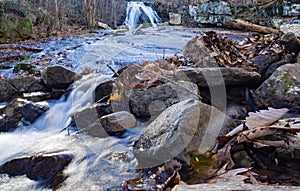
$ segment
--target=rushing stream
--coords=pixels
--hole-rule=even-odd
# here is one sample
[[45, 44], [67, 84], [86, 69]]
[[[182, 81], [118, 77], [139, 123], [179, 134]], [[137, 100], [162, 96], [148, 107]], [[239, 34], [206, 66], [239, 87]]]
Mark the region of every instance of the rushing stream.
[[[77, 134], [76, 131], [71, 131], [64, 130], [70, 123], [73, 112], [79, 109], [90, 105], [94, 103], [93, 97], [93, 91], [97, 84], [109, 77], [110, 71], [107, 67], [108, 63], [112, 68], [117, 69], [123, 65], [142, 62], [146, 60], [152, 60], [159, 59], [176, 54], [181, 54], [181, 49], [196, 33], [187, 29], [167, 27], [160, 27], [155, 28], [141, 29], [139, 35], [132, 35], [124, 31], [111, 31], [108, 35], [92, 38], [67, 39], [58, 41], [51, 41], [41, 45], [45, 47], [43, 52], [31, 55], [31, 61], [37, 60], [43, 57], [55, 56], [52, 64], [59, 64], [71, 67], [74, 71], [81, 72], [84, 68], [98, 69], [100, 73], [87, 75], [82, 79], [74, 84], [74, 90], [68, 95], [63, 96], [58, 100], [54, 100], [43, 103], [50, 105], [50, 110], [43, 115], [32, 124], [12, 132], [0, 134], [0, 164], [16, 158], [39, 155], [52, 154], [69, 154], [75, 157], [72, 162], [64, 171], [68, 177], [60, 190], [101, 190], [109, 188], [120, 188], [122, 181], [132, 179], [137, 176], [135, 169], [136, 161], [135, 161], [131, 150], [133, 142], [138, 138], [139, 133], [128, 133], [122, 139], [115, 137], [97, 138], [82, 134]], [[0, 175], [0, 190], [41, 190], [37, 182], [30, 180], [26, 176], [14, 177], [10, 177], [6, 175]], [[59, 57], [59, 52], [63, 52], [65, 57]]]
[[[39, 45], [44, 49], [42, 52], [31, 55], [30, 62], [37, 62], [42, 59], [52, 58], [50, 65], [57, 64], [66, 66], [77, 72], [81, 72], [87, 68], [99, 70], [99, 73], [87, 75], [75, 83], [71, 94], [62, 96], [59, 100], [44, 102], [50, 106], [50, 110], [43, 115], [32, 124], [12, 132], [0, 134], [0, 164], [16, 158], [38, 155], [53, 154], [69, 154], [75, 157], [64, 172], [68, 177], [60, 190], [98, 190], [120, 188], [122, 181], [132, 179], [137, 176], [135, 169], [136, 163], [131, 149], [133, 143], [139, 136], [138, 131], [125, 134], [123, 138], [111, 137], [97, 138], [79, 133], [73, 130], [67, 131], [66, 127], [70, 125], [73, 112], [93, 104], [93, 91], [100, 82], [110, 77], [111, 71], [107, 65], [116, 70], [122, 66], [134, 63], [141, 63], [147, 60], [154, 60], [182, 54], [182, 49], [190, 39], [201, 33], [199, 29], [188, 29], [180, 27], [155, 26], [159, 19], [155, 13], [138, 3], [131, 2], [128, 7], [127, 13], [132, 16], [125, 21], [131, 28], [135, 27], [138, 19], [133, 12], [141, 11], [148, 16], [154, 27], [135, 31], [136, 36], [126, 30], [94, 31], [91, 36], [84, 35], [77, 38], [50, 41]], [[6, 175], [0, 175], [0, 190], [41, 190], [37, 183], [23, 176], [13, 178]]]

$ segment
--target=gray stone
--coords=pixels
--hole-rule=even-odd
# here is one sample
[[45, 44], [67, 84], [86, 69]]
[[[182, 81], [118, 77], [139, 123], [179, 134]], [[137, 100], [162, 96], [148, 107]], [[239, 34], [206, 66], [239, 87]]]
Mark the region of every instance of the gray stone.
[[296, 37], [300, 37], [300, 25], [298, 24], [284, 24], [286, 25], [281, 25], [280, 27], [280, 31], [284, 33], [290, 33], [288, 32], [294, 33]]
[[280, 108], [284, 107], [291, 108], [300, 108], [300, 72], [299, 74], [300, 66], [300, 62], [295, 64], [287, 64], [280, 67], [265, 81], [260, 85], [253, 94], [255, 104], [259, 107], [267, 107]]
[[0, 174], [7, 174], [10, 176], [19, 176], [26, 175], [29, 179], [40, 182], [44, 186], [51, 189], [56, 188], [68, 177], [63, 174], [63, 170], [69, 165], [73, 158], [73, 156], [65, 154], [59, 154], [61, 155], [43, 156], [37, 156], [18, 158], [7, 162], [0, 166]]
[[231, 67], [224, 68], [226, 67], [212, 68], [197, 68], [181, 67], [176, 71], [175, 76], [176, 79], [180, 79], [189, 78], [191, 82], [195, 83], [196, 84], [201, 87], [222, 86], [220, 85], [233, 86], [255, 86], [260, 79], [260, 74], [256, 72], [246, 70], [246, 69], [243, 68]]
[[112, 109], [110, 105], [105, 103], [96, 103], [91, 106], [74, 112], [74, 118], [76, 125], [76, 127], [80, 130], [84, 129], [89, 126], [91, 125], [101, 117], [108, 114], [112, 113]]
[[236, 182], [220, 182], [222, 183], [208, 184], [186, 185], [177, 185], [171, 190], [174, 191], [213, 191], [211, 190], [218, 191], [223, 191], [242, 190], [257, 190], [272, 191], [276, 190], [281, 191], [285, 190], [298, 191], [300, 187], [292, 186], [281, 186], [275, 185], [277, 186], [265, 185], [260, 185], [248, 184]]
[[181, 25], [182, 23], [181, 19], [182, 15], [178, 13], [174, 13], [170, 12], [169, 15], [170, 21], [169, 19], [169, 24], [172, 25]]
[[205, 2], [200, 5], [198, 9], [197, 16], [194, 16], [194, 19], [196, 23], [203, 24], [220, 25], [223, 25], [226, 21], [232, 19], [232, 12], [229, 3], [228, 3], [224, 1], [216, 1], [214, 2]]
[[18, 127], [21, 120], [22, 119], [26, 120], [26, 121], [31, 123], [43, 113], [47, 111], [50, 108], [46, 107], [48, 106], [42, 105], [21, 99], [17, 99], [11, 103], [0, 109], [0, 132], [14, 131]]
[[49, 66], [43, 70], [41, 74], [43, 82], [48, 86], [51, 88], [61, 89], [65, 89], [71, 84], [72, 84], [76, 76], [76, 73], [64, 67], [60, 66]]
[[103, 82], [98, 85], [95, 89], [95, 102], [100, 101], [98, 100], [102, 101], [106, 98], [108, 98], [108, 96], [112, 94], [113, 88], [113, 83], [115, 83], [111, 80], [107, 80]]
[[228, 120], [224, 114], [215, 108], [193, 99], [188, 99], [168, 108], [155, 119], [147, 128], [142, 131], [142, 135], [134, 145], [134, 154], [139, 163], [139, 166], [144, 167], [156, 166], [183, 153], [197, 150], [202, 153], [210, 149], [215, 145], [217, 135], [225, 133], [226, 129], [223, 123]]
[[106, 29], [104, 30], [111, 29], [111, 27], [107, 24], [102, 22], [98, 22], [98, 27], [101, 29]]
[[138, 118], [151, 118], [150, 121], [155, 118], [163, 111], [168, 107], [183, 100], [190, 98], [194, 98], [197, 99], [198, 89], [196, 85], [190, 82], [177, 82], [177, 85], [172, 83], [168, 83], [147, 89], [139, 89], [131, 91], [129, 97], [129, 107], [131, 112]]
[[188, 58], [189, 61], [194, 63], [195, 67], [203, 67], [201, 68], [210, 67], [218, 67], [218, 65], [214, 57], [216, 54], [214, 53], [205, 46], [204, 42], [202, 37], [195, 37], [187, 43], [187, 44], [183, 49], [183, 53], [186, 58]]
[[0, 81], [0, 101], [8, 101], [13, 99], [14, 98], [21, 97], [23, 93], [40, 92], [46, 92], [48, 91], [47, 87], [44, 86], [43, 82], [39, 78], [32, 76], [26, 76], [28, 77], [24, 77], [9, 79], [5, 79]]
[[135, 126], [136, 124], [136, 120], [134, 116], [128, 112], [124, 111], [119, 111], [121, 112], [118, 112], [103, 116], [99, 120], [101, 124], [107, 133], [111, 135], [121, 133], [128, 128], [131, 128]]
[[214, 2], [210, 2], [202, 3], [199, 7], [199, 8], [198, 12], [204, 14], [222, 15], [232, 15], [231, 9], [229, 3], [228, 3], [224, 1], [216, 1]]

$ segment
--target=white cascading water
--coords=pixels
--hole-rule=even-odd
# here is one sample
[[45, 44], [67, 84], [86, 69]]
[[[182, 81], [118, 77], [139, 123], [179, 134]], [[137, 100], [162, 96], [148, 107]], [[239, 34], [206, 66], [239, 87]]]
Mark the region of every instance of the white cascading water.
[[158, 16], [157, 12], [152, 9], [151, 7], [147, 6], [142, 2], [137, 2], [131, 1], [133, 2], [128, 2], [126, 10], [126, 18], [124, 23], [130, 28], [128, 29], [135, 29], [138, 24], [140, 18], [143, 14], [147, 16], [150, 21], [152, 26], [155, 27], [157, 26], [157, 23], [161, 22], [161, 18]]

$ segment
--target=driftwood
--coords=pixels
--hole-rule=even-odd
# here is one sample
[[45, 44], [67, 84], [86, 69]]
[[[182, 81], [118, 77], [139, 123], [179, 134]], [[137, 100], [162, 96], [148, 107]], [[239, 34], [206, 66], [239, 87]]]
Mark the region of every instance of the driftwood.
[[279, 32], [278, 30], [271, 28], [258, 25], [245, 21], [240, 20], [236, 19], [237, 20], [230, 20], [225, 23], [226, 26], [243, 30], [246, 30], [254, 32], [258, 32], [264, 34], [278, 34]]

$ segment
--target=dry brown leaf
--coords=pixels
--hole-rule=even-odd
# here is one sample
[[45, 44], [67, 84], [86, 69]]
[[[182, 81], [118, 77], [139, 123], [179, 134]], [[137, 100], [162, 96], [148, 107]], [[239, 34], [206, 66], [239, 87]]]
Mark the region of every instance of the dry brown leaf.
[[277, 131], [276, 129], [272, 129], [268, 127], [259, 127], [257, 128], [253, 128], [249, 130], [245, 131], [242, 132], [237, 138], [238, 143], [246, 142], [247, 141], [251, 141], [264, 136], [271, 135], [275, 134]]
[[[231, 182], [240, 183], [249, 178], [250, 177], [246, 176], [247, 174], [247, 172], [251, 169], [245, 168], [240, 168], [227, 171], [226, 172], [227, 164], [226, 164], [217, 172], [217, 176], [216, 176], [213, 178], [209, 179], [208, 183], [214, 183], [227, 182]], [[246, 175], [243, 175], [244, 174]]]
[[286, 141], [282, 140], [277, 141], [261, 140], [257, 140], [253, 142], [255, 147], [258, 148], [267, 147], [271, 146], [279, 148], [283, 148], [287, 149], [288, 147], [288, 145]]
[[286, 108], [278, 109], [268, 108], [268, 110], [262, 110], [256, 113], [252, 112], [249, 113], [249, 117], [246, 117], [246, 126], [251, 129], [252, 128], [269, 126], [270, 125], [281, 118], [285, 113], [289, 111], [290, 110]]

